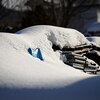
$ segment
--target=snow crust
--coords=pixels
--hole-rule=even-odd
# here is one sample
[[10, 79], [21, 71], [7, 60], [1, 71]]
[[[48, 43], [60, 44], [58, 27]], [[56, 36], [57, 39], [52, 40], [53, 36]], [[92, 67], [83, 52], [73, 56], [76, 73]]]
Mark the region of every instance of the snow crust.
[[[89, 43], [81, 33], [75, 30], [71, 29], [66, 29], [57, 27], [49, 26], [33, 26], [35, 27], [30, 27], [20, 31], [15, 34], [9, 33], [0, 33], [0, 100], [23, 100], [21, 99], [28, 100], [34, 100], [32, 99], [39, 100], [66, 100], [67, 98], [70, 100], [74, 99], [75, 100], [85, 100], [80, 98], [82, 97], [86, 100], [92, 99], [90, 100], [95, 100], [95, 97], [99, 98], [96, 100], [99, 100], [100, 98], [98, 95], [100, 87], [99, 84], [100, 84], [99, 77], [96, 77], [92, 75], [89, 75], [83, 72], [73, 68], [70, 66], [66, 65], [60, 60], [60, 56], [59, 52], [54, 52], [52, 48], [52, 43], [54, 43], [58, 45], [62, 48], [63, 48], [63, 46], [73, 47], [80, 44]], [[33, 48], [37, 48], [37, 47], [41, 49], [43, 57], [44, 57], [44, 61], [42, 61], [37, 58], [32, 57], [27, 51], [29, 47]], [[93, 87], [92, 88], [92, 83], [97, 85]], [[78, 92], [80, 96], [81, 97], [77, 97], [78, 94], [75, 92]], [[86, 93], [90, 93], [90, 95], [86, 95], [88, 94]], [[93, 91], [91, 92], [91, 90], [95, 90]], [[97, 90], [96, 92], [94, 91]]]

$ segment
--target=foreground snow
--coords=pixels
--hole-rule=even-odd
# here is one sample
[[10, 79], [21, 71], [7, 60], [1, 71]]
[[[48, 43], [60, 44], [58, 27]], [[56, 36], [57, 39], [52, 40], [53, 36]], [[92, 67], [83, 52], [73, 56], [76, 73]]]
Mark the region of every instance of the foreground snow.
[[[86, 74], [81, 71], [75, 69], [70, 66], [66, 65], [60, 60], [60, 56], [59, 52], [54, 52], [52, 48], [52, 44], [54, 44], [59, 45], [61, 49], [65, 46], [70, 47], [74, 47], [74, 46], [86, 43], [89, 44], [89, 41], [85, 39], [85, 38], [82, 34], [75, 30], [71, 29], [66, 29], [57, 27], [49, 26], [35, 26], [23, 30], [16, 33], [18, 33], [19, 34], [4, 33], [0, 33], [0, 85], [0, 100], [7, 100], [34, 100], [32, 99], [39, 100], [66, 100], [68, 97], [68, 100], [73, 100], [71, 99], [78, 100], [95, 100], [95, 98], [97, 98], [96, 100], [100, 100], [99, 92], [100, 86], [99, 75], [98, 77]], [[40, 61], [39, 59], [35, 58], [32, 57], [27, 51], [29, 47], [33, 48], [37, 48], [37, 47], [41, 49], [44, 60], [45, 61]]]

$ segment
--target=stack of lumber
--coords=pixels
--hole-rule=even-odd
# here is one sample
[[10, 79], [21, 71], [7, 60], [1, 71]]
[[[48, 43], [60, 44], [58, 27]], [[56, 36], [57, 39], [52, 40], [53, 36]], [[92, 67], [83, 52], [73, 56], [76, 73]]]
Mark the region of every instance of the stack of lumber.
[[93, 49], [92, 45], [88, 45], [85, 44], [81, 45], [77, 45], [76, 47], [72, 48], [64, 48], [61, 50], [67, 52], [65, 51], [69, 52], [72, 52], [80, 54], [84, 54], [89, 51], [93, 50]]
[[72, 52], [78, 54], [85, 54], [90, 51], [95, 50], [100, 51], [100, 47], [97, 46], [92, 44], [88, 45], [86, 44], [82, 44], [84, 45], [77, 45], [77, 46], [73, 48], [69, 48], [65, 47], [60, 51], [68, 52]]
[[62, 52], [62, 56], [63, 54], [66, 58], [66, 61], [63, 62], [74, 67], [75, 68], [83, 70], [85, 72], [89, 72], [96, 73], [98, 70], [99, 66], [98, 66], [94, 63], [92, 63], [88, 62], [87, 58], [80, 54], [76, 54], [72, 52], [64, 52], [66, 51]]

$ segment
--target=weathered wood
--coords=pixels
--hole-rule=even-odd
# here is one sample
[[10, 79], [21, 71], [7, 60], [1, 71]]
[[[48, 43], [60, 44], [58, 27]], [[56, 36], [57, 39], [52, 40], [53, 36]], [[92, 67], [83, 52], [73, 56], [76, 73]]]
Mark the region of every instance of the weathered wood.
[[70, 62], [74, 63], [83, 64], [85, 64], [87, 62], [84, 60], [85, 61], [76, 59]]
[[75, 68], [83, 70], [84, 69], [84, 65], [80, 64], [73, 63], [72, 66]]
[[92, 44], [88, 45], [89, 44], [81, 44], [83, 45], [78, 45], [72, 48], [65, 47], [62, 49], [60, 50], [64, 52], [68, 51], [66, 52], [71, 52], [81, 54], [85, 54], [89, 51], [94, 50], [100, 51], [100, 47], [97, 46]]
[[98, 70], [96, 69], [85, 68], [84, 71], [85, 72], [96, 72]]
[[75, 48], [85, 48], [83, 47], [87, 48], [91, 48], [92, 46], [93, 45], [82, 44], [80, 45], [75, 46]]
[[87, 58], [82, 55], [69, 52], [70, 53], [66, 52], [63, 52], [63, 53], [66, 57], [67, 59], [65, 63], [70, 65], [74, 67], [75, 68], [83, 70], [85, 72], [95, 72], [96, 73], [99, 67], [100, 66], [96, 66], [96, 64], [90, 64], [87, 60]]
[[83, 55], [81, 54], [77, 54], [73, 52], [67, 51], [63, 51], [62, 54], [68, 56], [68, 55], [75, 56], [83, 57]]
[[87, 66], [90, 68], [99, 68], [99, 66], [89, 65]]
[[86, 61], [86, 58], [84, 57], [78, 56], [74, 56], [74, 59], [78, 59], [84, 61]]
[[90, 45], [85, 44], [81, 45], [77, 45], [77, 46], [73, 48], [69, 48], [65, 47], [61, 50], [63, 51], [72, 52], [80, 54], [82, 53], [82, 54], [87, 52], [93, 49], [93, 46], [92, 48], [93, 45]]
[[92, 48], [86, 48], [82, 49], [73, 51], [75, 53], [82, 54], [80, 53], [85, 54], [87, 52], [92, 50]]

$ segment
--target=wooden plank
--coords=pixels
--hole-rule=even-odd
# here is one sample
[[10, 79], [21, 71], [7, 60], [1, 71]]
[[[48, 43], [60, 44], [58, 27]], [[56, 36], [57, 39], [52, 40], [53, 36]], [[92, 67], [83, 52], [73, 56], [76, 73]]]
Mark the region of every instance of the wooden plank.
[[74, 68], [80, 69], [83, 70], [84, 69], [84, 65], [74, 63], [72, 64]]
[[85, 49], [75, 50], [72, 52], [77, 53], [79, 54], [82, 53], [82, 54], [87, 52], [93, 49], [91, 48], [83, 48]]
[[81, 61], [83, 60], [74, 59], [76, 60], [72, 61], [73, 63], [84, 64], [87, 62], [85, 61]]
[[89, 69], [85, 68], [84, 71], [87, 72], [97, 72], [97, 69]]
[[72, 51], [72, 55], [77, 56], [82, 56], [80, 57], [84, 56], [81, 54], [77, 54], [73, 52]]
[[65, 55], [72, 55], [83, 56], [80, 54], [75, 53], [75, 51], [63, 51], [62, 54]]
[[98, 67], [97, 72], [100, 72], [100, 69]]
[[[69, 64], [69, 65], [74, 67], [75, 68], [82, 70], [85, 72], [91, 72], [96, 73], [99, 67], [99, 66], [92, 65], [87, 63], [88, 62], [87, 59], [88, 58], [86, 58], [82, 55], [71, 52], [66, 52], [66, 51], [62, 53], [66, 56], [67, 60], [65, 63]], [[84, 49], [87, 50], [89, 49]], [[84, 50], [83, 49], [83, 51], [84, 51]]]
[[91, 45], [83, 44], [82, 45], [78, 45], [74, 47], [77, 48], [82, 48], [86, 47], [91, 48]]
[[90, 68], [99, 68], [99, 66], [89, 65], [87, 66]]
[[84, 68], [81, 66], [73, 66], [74, 68], [83, 70]]
[[86, 58], [79, 56], [74, 56], [74, 59], [78, 59], [81, 60], [86, 61]]

